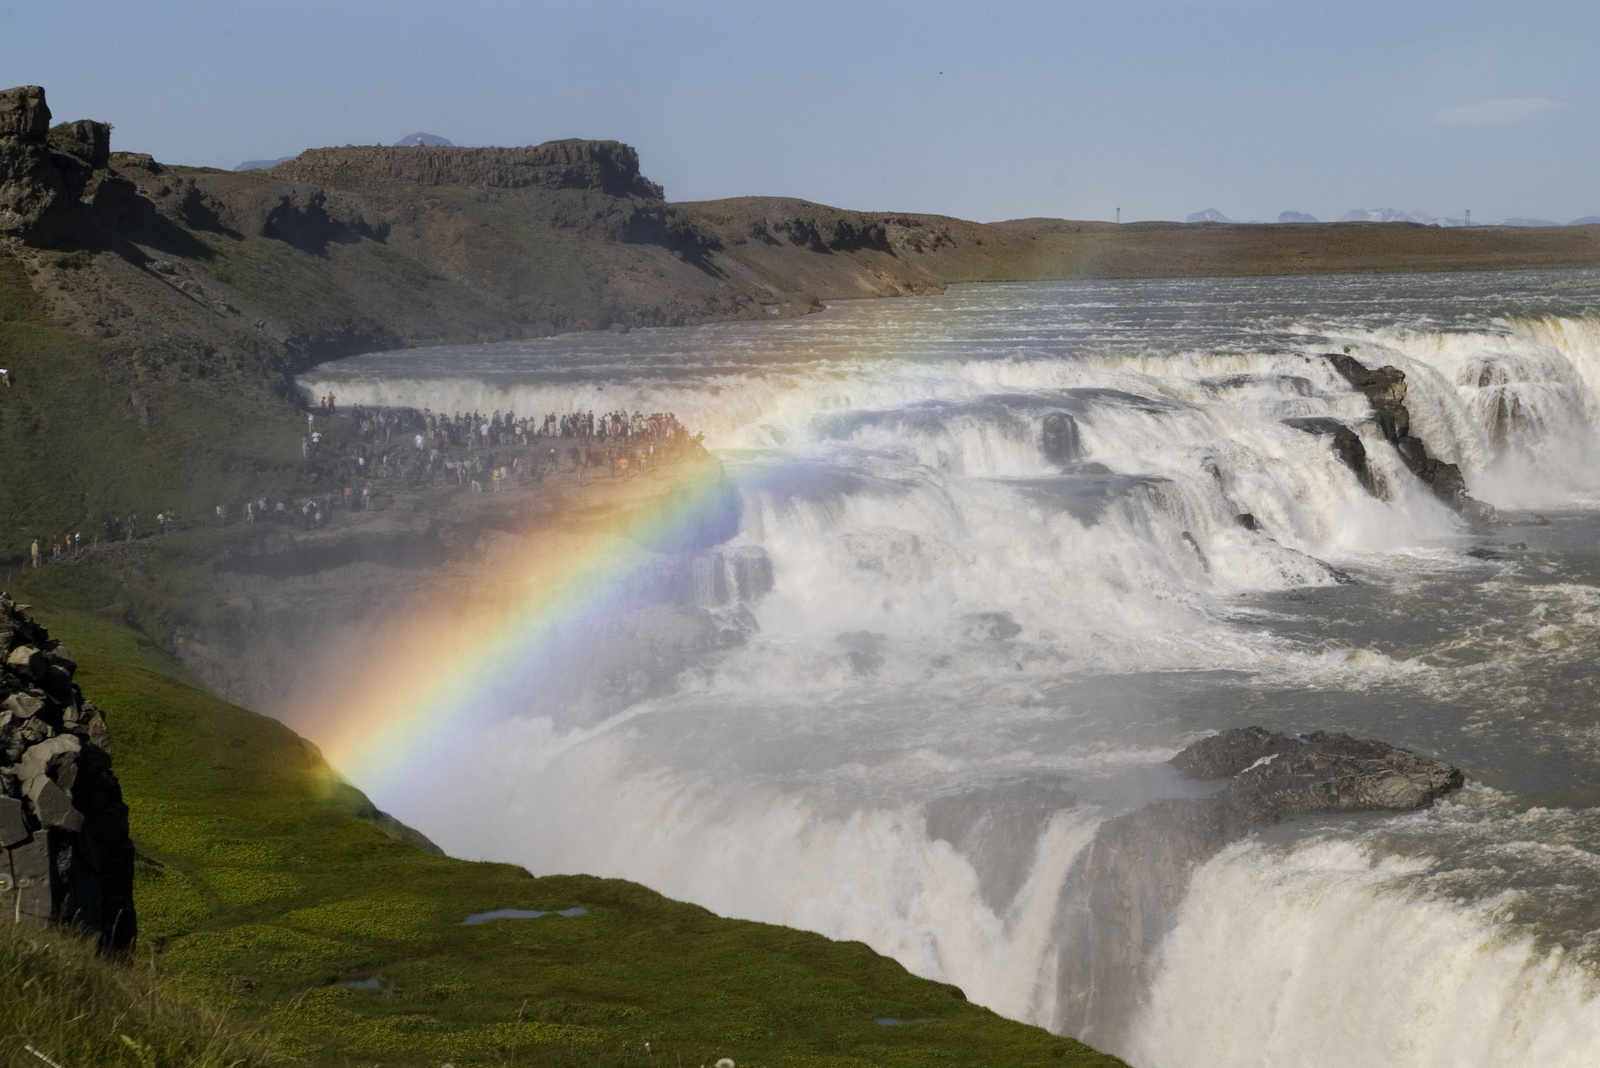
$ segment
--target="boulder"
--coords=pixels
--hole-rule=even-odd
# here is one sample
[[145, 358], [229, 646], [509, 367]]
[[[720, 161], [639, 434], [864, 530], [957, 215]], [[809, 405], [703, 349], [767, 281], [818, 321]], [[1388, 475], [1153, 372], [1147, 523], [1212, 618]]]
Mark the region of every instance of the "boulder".
[[7, 848], [26, 841], [31, 833], [26, 817], [25, 807], [20, 799], [8, 796], [0, 796], [0, 848]]
[[42, 674], [49, 666], [39, 649], [31, 645], [20, 645], [13, 648], [6, 654], [5, 665], [12, 671], [29, 678]]
[[11, 693], [0, 703], [0, 707], [17, 719], [25, 719], [30, 718], [43, 707], [44, 701], [40, 698], [24, 692]]
[[11, 138], [42, 143], [48, 131], [51, 115], [45, 100], [45, 90], [39, 86], [21, 86], [0, 91], [0, 138]]

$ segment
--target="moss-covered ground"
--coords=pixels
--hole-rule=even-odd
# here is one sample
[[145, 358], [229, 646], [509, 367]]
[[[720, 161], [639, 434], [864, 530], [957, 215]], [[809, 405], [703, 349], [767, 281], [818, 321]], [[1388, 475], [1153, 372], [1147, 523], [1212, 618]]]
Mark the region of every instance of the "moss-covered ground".
[[[80, 685], [106, 711], [139, 856], [136, 893], [142, 937], [133, 970], [149, 972], [180, 1008], [159, 1014], [166, 1032], [134, 1013], [96, 1031], [102, 1058], [73, 1063], [200, 1064], [231, 1049], [239, 1063], [267, 1063], [275, 1056], [315, 1065], [704, 1065], [726, 1056], [741, 1065], [1116, 1065], [1115, 1059], [972, 1005], [955, 988], [917, 978], [860, 943], [838, 943], [814, 934], [720, 917], [627, 882], [580, 876], [535, 877], [513, 866], [452, 860], [395, 840], [369, 819], [366, 799], [331, 773], [315, 748], [278, 723], [187, 686], [159, 651], [116, 623], [39, 604], [34, 611], [78, 657]], [[462, 924], [469, 915], [507, 908], [554, 913], [581, 907], [583, 914]], [[192, 1048], [174, 1042], [171, 1020], [190, 1020]], [[223, 1042], [229, 1027], [246, 1029], [249, 1040]], [[176, 1053], [147, 1058], [161, 1043]]]

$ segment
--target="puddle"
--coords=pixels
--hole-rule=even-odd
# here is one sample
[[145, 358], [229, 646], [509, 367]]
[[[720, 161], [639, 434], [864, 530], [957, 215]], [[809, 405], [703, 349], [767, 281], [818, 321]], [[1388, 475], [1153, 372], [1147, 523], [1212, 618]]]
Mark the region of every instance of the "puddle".
[[930, 1022], [935, 1018], [930, 1018], [926, 1017], [922, 1018], [906, 1019], [890, 1017], [878, 1017], [875, 1022], [881, 1026], [899, 1026], [918, 1023]]
[[354, 990], [375, 990], [387, 994], [393, 993], [390, 989], [383, 985], [377, 977], [370, 977], [363, 980], [342, 982], [337, 985], [341, 987]]
[[514, 909], [503, 909], [470, 915], [460, 924], [465, 926], [481, 924], [492, 920], [505, 919], [534, 919], [549, 915], [555, 915], [568, 918], [585, 915], [588, 911], [580, 906], [552, 912]]

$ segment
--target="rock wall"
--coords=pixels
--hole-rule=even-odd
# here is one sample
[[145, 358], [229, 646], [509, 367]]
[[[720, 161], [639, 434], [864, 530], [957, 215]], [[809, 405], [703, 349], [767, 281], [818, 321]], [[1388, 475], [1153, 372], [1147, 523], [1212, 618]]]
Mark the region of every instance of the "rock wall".
[[508, 189], [529, 188], [592, 190], [614, 196], [633, 196], [660, 201], [664, 196], [662, 187], [642, 176], [637, 150], [621, 142], [571, 139], [526, 147], [463, 148], [430, 146], [325, 148], [308, 150], [289, 162], [273, 167], [272, 176], [343, 188], [364, 187], [375, 183]]
[[17, 922], [79, 924], [97, 933], [103, 949], [120, 950], [132, 944], [137, 930], [132, 893], [134, 852], [128, 829], [128, 812], [112, 769], [109, 733], [102, 715], [72, 681], [77, 666], [68, 653], [31, 619], [29, 611], [0, 593], [0, 851], [0, 914]]

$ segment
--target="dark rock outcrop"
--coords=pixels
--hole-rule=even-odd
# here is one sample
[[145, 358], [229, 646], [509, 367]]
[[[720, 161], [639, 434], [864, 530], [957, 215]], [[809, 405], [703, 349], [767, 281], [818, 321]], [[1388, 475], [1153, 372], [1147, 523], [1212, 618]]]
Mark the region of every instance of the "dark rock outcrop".
[[1409, 412], [1404, 402], [1407, 390], [1404, 371], [1390, 366], [1368, 368], [1347, 353], [1329, 353], [1324, 356], [1353, 387], [1367, 397], [1381, 433], [1396, 449], [1407, 468], [1428, 486], [1438, 498], [1476, 525], [1491, 522], [1497, 517], [1494, 507], [1470, 497], [1459, 466], [1430, 457], [1422, 440], [1411, 433]]
[[1065, 466], [1080, 460], [1083, 456], [1080, 430], [1073, 415], [1065, 412], [1052, 412], [1044, 416], [1041, 424], [1040, 443], [1041, 451], [1050, 463], [1060, 466]]
[[53, 157], [48, 140], [50, 113], [41, 86], [25, 86], [0, 91], [0, 234], [17, 237], [30, 244], [49, 245], [63, 237], [67, 229], [70, 198], [66, 179]]
[[1439, 796], [1464, 784], [1462, 773], [1454, 766], [1381, 742], [1357, 739], [1337, 732], [1316, 732], [1301, 740], [1254, 727], [1227, 731], [1189, 746], [1173, 760], [1174, 765], [1191, 778], [1230, 780], [1220, 796], [1208, 803], [1222, 806], [1225, 825], [1246, 830], [1266, 826], [1286, 816], [1324, 812], [1416, 809], [1428, 806]]
[[1233, 840], [1293, 815], [1423, 808], [1464, 781], [1458, 768], [1382, 742], [1356, 739], [1342, 733], [1317, 732], [1300, 739], [1254, 727], [1228, 730], [1188, 746], [1171, 761], [1186, 777], [1227, 783], [1215, 794], [1204, 799], [1159, 801], [1105, 822], [1073, 865], [1061, 914], [1061, 940], [1073, 950], [1063, 954], [1058, 987], [1063, 993], [1057, 1027], [1102, 1046], [1117, 1047], [1136, 1014], [1156, 950], [1171, 927], [1195, 869]]
[[96, 932], [103, 950], [120, 950], [134, 942], [136, 923], [132, 893], [134, 852], [128, 829], [128, 813], [112, 768], [109, 733], [102, 715], [73, 682], [76, 662], [22, 607], [0, 593], [0, 848], [0, 911], [20, 922], [77, 924]]
[[1283, 420], [1284, 424], [1311, 434], [1330, 437], [1332, 450], [1336, 458], [1354, 473], [1365, 489], [1375, 496], [1382, 496], [1379, 485], [1370, 467], [1365, 446], [1357, 432], [1349, 426], [1337, 419], [1322, 417], [1294, 417]]
[[[160, 175], [164, 170], [147, 156], [112, 157], [109, 124], [85, 119], [49, 126], [50, 114], [42, 88], [25, 86], [0, 91], [0, 237], [11, 237], [37, 249], [64, 246], [92, 250], [114, 250], [133, 263], [144, 263], [148, 257], [134, 245], [138, 244], [186, 255], [209, 255], [208, 251], [173, 220], [161, 215], [155, 204], [141, 194], [135, 182], [116, 168], [119, 162]], [[188, 193], [190, 215], [199, 204], [192, 183], [168, 179], [163, 191]]]

